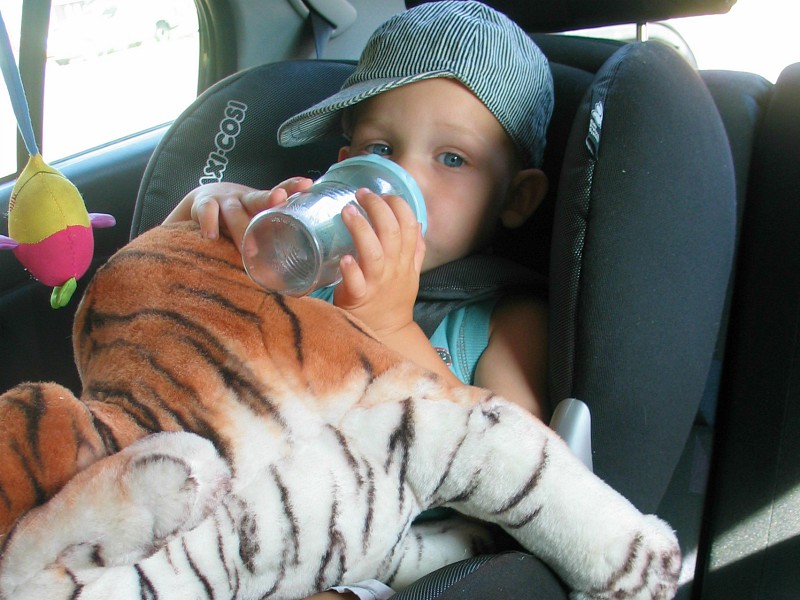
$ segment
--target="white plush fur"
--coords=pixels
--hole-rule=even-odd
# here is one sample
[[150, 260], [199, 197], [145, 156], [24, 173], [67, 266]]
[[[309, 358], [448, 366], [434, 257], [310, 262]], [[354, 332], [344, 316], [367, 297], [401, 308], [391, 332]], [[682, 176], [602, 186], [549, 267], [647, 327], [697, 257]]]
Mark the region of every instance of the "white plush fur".
[[545, 560], [574, 590], [573, 599], [672, 597], [681, 561], [673, 532], [655, 517], [646, 516], [584, 468], [555, 434], [524, 411], [491, 395], [475, 405], [477, 390], [453, 391], [428, 378], [410, 379], [402, 364], [373, 383], [357, 403], [351, 400], [324, 414], [300, 396], [282, 412], [288, 434], [276, 437], [274, 429], [257, 422], [244, 408], [231, 416], [228, 426], [239, 431], [233, 465], [225, 464], [208, 441], [190, 433], [163, 433], [149, 436], [81, 473], [54, 499], [25, 516], [8, 538], [0, 563], [0, 598], [11, 600], [69, 599], [108, 600], [223, 598], [300, 598], [333, 584], [377, 577], [399, 587], [440, 566], [466, 557], [470, 548], [485, 541], [484, 529], [470, 522], [412, 525], [414, 516], [427, 507], [446, 503], [467, 515], [500, 524], [531, 551]]

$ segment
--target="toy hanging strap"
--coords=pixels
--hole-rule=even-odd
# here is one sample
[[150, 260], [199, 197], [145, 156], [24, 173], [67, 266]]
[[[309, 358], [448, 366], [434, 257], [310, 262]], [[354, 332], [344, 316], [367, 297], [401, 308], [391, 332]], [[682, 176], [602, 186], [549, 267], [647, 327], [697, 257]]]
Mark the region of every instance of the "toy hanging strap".
[[9, 94], [20, 132], [28, 152], [32, 156], [37, 155], [39, 151], [34, 134], [26, 97], [20, 75], [13, 58], [13, 51], [7, 29], [0, 11], [0, 50], [0, 65]]

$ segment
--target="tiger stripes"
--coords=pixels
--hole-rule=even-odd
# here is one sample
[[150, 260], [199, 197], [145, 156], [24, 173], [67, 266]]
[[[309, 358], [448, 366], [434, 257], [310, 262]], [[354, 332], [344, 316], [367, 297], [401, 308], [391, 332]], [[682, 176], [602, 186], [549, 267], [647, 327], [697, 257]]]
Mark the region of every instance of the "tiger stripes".
[[[645, 516], [583, 467], [554, 433], [523, 410], [478, 388], [453, 388], [386, 349], [361, 324], [325, 302], [267, 294], [249, 281], [231, 242], [204, 240], [191, 224], [156, 228], [132, 242], [98, 271], [78, 309], [73, 334], [76, 362], [84, 385], [80, 399], [53, 383], [23, 384], [0, 396], [0, 512], [4, 536], [0, 550], [0, 600], [34, 598], [98, 600], [155, 598], [276, 599], [300, 598], [333, 585], [375, 577], [398, 589], [440, 566], [490, 548], [492, 537], [480, 521], [496, 523], [554, 569], [573, 590], [573, 598], [672, 598], [681, 564], [673, 531], [654, 516]], [[420, 511], [437, 506], [453, 507], [463, 515], [432, 522], [415, 522]]]

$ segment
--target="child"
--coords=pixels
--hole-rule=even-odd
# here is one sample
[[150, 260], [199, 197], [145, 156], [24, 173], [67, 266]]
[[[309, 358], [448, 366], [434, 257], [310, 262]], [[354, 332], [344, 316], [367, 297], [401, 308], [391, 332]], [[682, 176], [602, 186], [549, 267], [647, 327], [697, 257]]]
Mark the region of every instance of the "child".
[[[402, 199], [359, 190], [357, 197], [370, 222], [351, 206], [341, 215], [354, 240], [359, 259], [347, 255], [340, 263], [343, 279], [333, 292], [332, 302], [368, 324], [384, 343], [456, 384], [473, 384], [491, 389], [545, 419], [546, 415], [546, 306], [540, 298], [516, 297], [470, 305], [447, 317], [432, 338], [437, 346], [450, 343], [451, 348], [435, 348], [412, 318], [421, 273], [487, 248], [498, 222], [509, 228], [520, 227], [539, 205], [547, 190], [547, 179], [540, 167], [553, 100], [552, 79], [546, 58], [525, 33], [503, 15], [476, 1], [447, 1], [421, 5], [390, 18], [370, 37], [356, 69], [338, 93], [283, 123], [278, 133], [280, 143], [288, 147], [316, 140], [342, 127], [351, 144], [340, 149], [338, 158], [371, 153], [387, 157], [404, 167], [418, 182], [426, 202], [428, 227], [424, 240], [410, 207]], [[164, 222], [195, 219], [206, 236], [217, 237], [222, 226], [240, 247], [245, 227], [253, 215], [312, 185], [309, 179], [295, 177], [264, 193], [231, 182], [202, 186], [189, 193]], [[441, 355], [451, 356], [456, 364], [446, 365]]]
[[[341, 122], [351, 145], [340, 149], [339, 160], [355, 154], [377, 153], [398, 162], [416, 179], [425, 197], [429, 226], [424, 241], [409, 207], [400, 199], [360, 191], [358, 197], [373, 226], [352, 209], [342, 215], [356, 243], [359, 261], [345, 256], [341, 265], [343, 280], [333, 293], [333, 302], [367, 323], [387, 345], [454, 382], [458, 379], [411, 318], [421, 273], [487, 247], [498, 221], [508, 228], [519, 227], [537, 207], [546, 193], [547, 179], [539, 169], [552, 105], [552, 81], [547, 61], [529, 37], [506, 17], [477, 2], [452, 1], [424, 4], [388, 19], [371, 37], [353, 74], [337, 94], [283, 123], [278, 134], [282, 145], [299, 145], [335, 132]], [[485, 322], [485, 349], [448, 349], [453, 358], [465, 353], [480, 357], [461, 371], [472, 375], [465, 383], [487, 387], [522, 405], [541, 418], [546, 416], [545, 385], [546, 312], [540, 299], [507, 298], [493, 306], [468, 307], [466, 318]], [[202, 186], [189, 193], [164, 222], [194, 218], [207, 236], [217, 236], [221, 222], [238, 245], [249, 219], [259, 211], [284, 201], [289, 194], [309, 188], [311, 180], [295, 177], [264, 193], [229, 182]]]

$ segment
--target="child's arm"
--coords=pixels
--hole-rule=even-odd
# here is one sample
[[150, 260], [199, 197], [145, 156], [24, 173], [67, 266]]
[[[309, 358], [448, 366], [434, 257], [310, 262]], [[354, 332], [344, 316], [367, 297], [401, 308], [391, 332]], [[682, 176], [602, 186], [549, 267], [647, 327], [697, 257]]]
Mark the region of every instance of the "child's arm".
[[492, 316], [489, 342], [476, 367], [475, 385], [487, 388], [527, 409], [533, 414], [546, 422], [549, 416], [549, 409], [546, 398], [547, 350], [547, 308], [544, 302], [537, 299], [517, 297], [503, 301], [496, 307]]
[[351, 256], [344, 257], [340, 264], [343, 279], [334, 292], [334, 304], [346, 310], [367, 324], [381, 341], [415, 363], [435, 372], [453, 384], [463, 385], [444, 363], [422, 330], [413, 320], [413, 309], [419, 287], [419, 280], [426, 247], [418, 223], [412, 210], [404, 200], [395, 196], [381, 197], [366, 190], [358, 190], [357, 200], [369, 217], [369, 222], [356, 210], [351, 207], [343, 211], [342, 217], [354, 240], [358, 256], [358, 262]]

